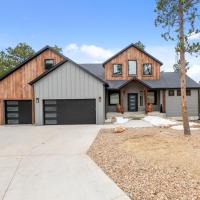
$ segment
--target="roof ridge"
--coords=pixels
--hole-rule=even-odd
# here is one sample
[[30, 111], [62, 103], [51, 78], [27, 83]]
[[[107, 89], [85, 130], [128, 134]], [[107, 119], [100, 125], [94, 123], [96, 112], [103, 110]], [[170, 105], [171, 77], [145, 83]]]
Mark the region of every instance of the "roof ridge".
[[163, 65], [163, 63], [153, 56], [147, 52], [148, 51], [143, 50], [133, 43], [130, 44], [126, 47], [121, 50], [117, 53], [115, 54], [104, 62], [103, 61], [103, 65], [104, 65], [111, 60], [117, 56], [121, 53], [122, 53], [128, 49], [129, 48], [133, 46], [134, 47], [138, 50], [142, 52], [153, 59], [154, 60], [162, 65]]

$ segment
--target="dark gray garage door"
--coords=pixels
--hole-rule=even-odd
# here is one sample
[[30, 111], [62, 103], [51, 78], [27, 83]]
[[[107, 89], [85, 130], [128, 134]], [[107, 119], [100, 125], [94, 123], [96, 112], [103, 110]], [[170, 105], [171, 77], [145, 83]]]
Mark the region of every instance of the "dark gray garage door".
[[94, 99], [77, 99], [69, 100], [63, 99], [65, 100], [44, 100], [44, 124], [48, 125], [59, 124], [96, 124], [96, 100]]
[[30, 100], [19, 100], [21, 101], [15, 100], [9, 100], [5, 101], [5, 123], [8, 124], [32, 124], [32, 101]]

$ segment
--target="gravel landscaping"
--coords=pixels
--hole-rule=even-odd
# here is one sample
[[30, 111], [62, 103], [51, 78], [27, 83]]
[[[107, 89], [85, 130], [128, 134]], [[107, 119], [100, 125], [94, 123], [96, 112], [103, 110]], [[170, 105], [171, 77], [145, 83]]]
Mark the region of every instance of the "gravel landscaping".
[[103, 171], [115, 181], [119, 187], [129, 195], [131, 199], [138, 200], [176, 200], [200, 200], [200, 131], [192, 131], [192, 137], [184, 137], [182, 131], [179, 131], [167, 128], [130, 128], [121, 133], [114, 133], [112, 129], [102, 129], [89, 149], [88, 154], [103, 170]]

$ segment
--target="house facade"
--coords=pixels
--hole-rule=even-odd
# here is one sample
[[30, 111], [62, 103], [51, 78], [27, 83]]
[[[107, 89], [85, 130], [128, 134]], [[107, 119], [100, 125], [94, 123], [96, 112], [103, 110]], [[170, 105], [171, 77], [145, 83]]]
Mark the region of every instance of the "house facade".
[[[1, 124], [5, 124], [32, 123], [38, 125], [63, 124], [103, 124], [107, 113], [112, 112], [117, 112], [117, 107], [121, 107], [124, 112], [139, 112], [146, 113], [150, 111], [163, 112], [168, 117], [174, 117], [181, 116], [181, 105], [179, 73], [173, 72], [161, 72], [162, 62], [133, 44], [131, 44], [122, 50], [102, 64], [78, 64], [49, 47], [45, 47], [23, 63], [12, 70], [0, 79], [0, 100]], [[199, 113], [199, 95], [200, 85], [187, 76], [187, 88], [188, 110], [190, 116], [198, 117]]]
[[29, 124], [34, 123], [35, 116], [34, 115], [34, 94], [33, 87], [28, 83], [46, 71], [51, 66], [58, 63], [64, 59], [63, 55], [59, 54], [50, 47], [46, 46], [36, 53], [33, 56], [26, 60], [21, 64], [17, 66], [0, 78], [0, 124], [19, 124], [17, 123], [25, 124]]

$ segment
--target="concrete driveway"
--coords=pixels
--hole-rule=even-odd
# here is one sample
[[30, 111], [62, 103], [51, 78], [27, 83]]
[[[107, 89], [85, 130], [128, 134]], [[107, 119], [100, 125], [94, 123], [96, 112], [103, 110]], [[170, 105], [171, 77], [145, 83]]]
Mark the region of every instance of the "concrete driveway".
[[0, 200], [7, 200], [85, 200], [127, 200], [129, 199], [122, 190], [120, 190], [112, 180], [102, 172], [102, 171], [86, 154], [86, 152], [102, 126], [94, 125], [84, 125], [80, 126], [0, 126]]

